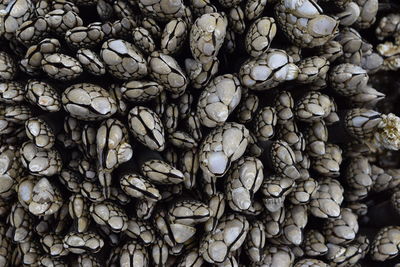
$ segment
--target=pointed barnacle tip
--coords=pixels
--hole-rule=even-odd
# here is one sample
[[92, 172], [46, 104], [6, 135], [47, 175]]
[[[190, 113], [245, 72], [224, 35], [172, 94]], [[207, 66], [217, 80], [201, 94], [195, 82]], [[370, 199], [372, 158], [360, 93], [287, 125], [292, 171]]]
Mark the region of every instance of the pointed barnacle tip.
[[378, 143], [382, 146], [387, 149], [394, 150], [399, 150], [400, 148], [400, 118], [395, 115], [391, 113], [390, 113], [386, 115], [382, 115], [382, 120], [378, 127], [377, 131], [375, 133], [375, 138]]

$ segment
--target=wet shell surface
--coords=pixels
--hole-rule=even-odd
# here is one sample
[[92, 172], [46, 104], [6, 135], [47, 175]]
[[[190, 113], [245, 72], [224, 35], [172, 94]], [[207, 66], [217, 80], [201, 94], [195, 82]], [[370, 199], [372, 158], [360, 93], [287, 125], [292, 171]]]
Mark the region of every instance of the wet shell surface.
[[196, 267], [205, 266], [232, 267], [294, 267], [399, 266], [400, 248], [400, 121], [399, 113], [400, 25], [400, 4], [393, 0], [99, 0], [2, 0], [0, 4], [0, 266], [92, 267], [109, 266], [137, 267], [156, 266]]

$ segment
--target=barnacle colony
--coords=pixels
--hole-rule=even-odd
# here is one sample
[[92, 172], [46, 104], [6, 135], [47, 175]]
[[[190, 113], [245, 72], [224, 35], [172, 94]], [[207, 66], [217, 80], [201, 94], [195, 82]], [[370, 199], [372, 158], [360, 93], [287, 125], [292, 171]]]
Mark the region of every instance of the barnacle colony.
[[187, 0], [68, 0], [0, 0], [0, 266], [233, 266], [360, 266], [391, 265], [400, 254], [399, 201], [400, 172], [398, 159], [400, 122], [397, 112], [398, 80], [394, 71], [399, 69], [400, 14], [395, 0], [319, 0]]

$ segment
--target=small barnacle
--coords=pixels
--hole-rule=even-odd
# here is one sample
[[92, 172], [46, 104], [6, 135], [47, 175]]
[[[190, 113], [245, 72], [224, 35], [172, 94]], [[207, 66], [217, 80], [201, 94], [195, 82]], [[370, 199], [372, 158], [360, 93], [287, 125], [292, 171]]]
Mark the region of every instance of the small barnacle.
[[237, 123], [225, 123], [224, 125], [213, 129], [204, 139], [200, 147], [200, 167], [205, 172], [215, 176], [221, 176], [225, 174], [233, 161], [238, 160], [243, 155], [248, 144], [249, 132], [245, 126]]
[[269, 1], [265, 0], [248, 0], [247, 2], [246, 0], [245, 13], [244, 11], [246, 18], [250, 21], [256, 19], [262, 14], [267, 4], [267, 1], [269, 4]]
[[165, 54], [161, 52], [155, 51], [150, 56], [148, 60], [149, 67], [150, 71], [150, 75], [154, 80], [156, 82], [163, 86], [167, 90], [173, 94], [173, 98], [177, 98], [183, 94], [188, 86], [189, 82], [185, 73], [181, 68], [175, 58], [169, 55]]
[[239, 6], [235, 6], [230, 9], [228, 15], [229, 24], [231, 25], [231, 29], [237, 33], [239, 34], [243, 34], [246, 28], [246, 26], [244, 18], [245, 17], [243, 9]]
[[132, 32], [134, 28], [138, 26], [138, 22], [132, 17], [124, 17], [111, 23], [111, 22], [106, 23], [101, 25], [102, 27], [103, 32], [105, 33], [106, 39], [108, 39], [112, 37], [115, 38], [128, 38], [132, 36]]
[[338, 31], [338, 21], [334, 18], [322, 13], [322, 9], [318, 4], [311, 0], [280, 0], [274, 9], [277, 21], [285, 34], [292, 43], [298, 46], [311, 48], [322, 45], [334, 37]]
[[215, 77], [205, 88], [201, 94], [199, 99], [197, 111], [202, 124], [207, 127], [214, 127], [224, 124], [228, 117], [240, 102], [242, 89], [239, 80], [235, 75], [229, 74], [224, 75]]
[[345, 116], [345, 127], [348, 133], [353, 137], [357, 139], [362, 141], [369, 140], [373, 137], [377, 129], [378, 125], [381, 125], [382, 121], [382, 114], [373, 110], [356, 108], [348, 110]]
[[142, 0], [138, 0], [140, 1], [135, 1], [137, 4], [141, 12], [147, 16], [149, 16], [154, 19], [160, 21], [168, 21], [175, 18], [179, 18], [185, 16], [185, 6], [183, 0], [165, 1], [158, 0], [154, 1]]
[[4, 3], [4, 6], [0, 7], [1, 12], [0, 19], [0, 35], [4, 37], [9, 40], [13, 38], [15, 33], [20, 26], [26, 21], [33, 17], [34, 13], [34, 5], [33, 1], [27, 0], [15, 0], [11, 1], [2, 1], [2, 6]]
[[190, 46], [193, 57], [197, 60], [204, 64], [207, 63], [216, 57], [223, 43], [226, 34], [226, 30], [228, 22], [227, 18], [225, 14], [215, 13], [211, 13], [209, 14], [205, 14], [198, 18], [193, 25], [190, 32]]
[[132, 34], [135, 45], [139, 47], [145, 54], [151, 54], [155, 49], [155, 43], [151, 36], [149, 31], [146, 29], [142, 27], [138, 27], [133, 30]]
[[1, 81], [5, 81], [12, 80], [15, 76], [17, 73], [17, 66], [15, 61], [11, 56], [11, 55], [5, 52], [1, 51], [0, 52], [0, 79]]
[[83, 71], [81, 64], [74, 58], [67, 55], [63, 54], [54, 53], [54, 54], [45, 55], [41, 61], [42, 69], [48, 76], [54, 79], [63, 81], [67, 81], [75, 79], [80, 76]]
[[128, 141], [128, 130], [119, 120], [113, 119], [106, 119], [99, 127], [96, 136], [96, 144], [98, 164], [98, 178], [100, 183], [104, 189], [105, 196], [109, 197], [110, 193], [110, 186], [112, 181], [111, 172], [121, 164], [129, 160], [133, 156], [132, 147]]
[[242, 85], [254, 90], [267, 90], [275, 87], [284, 82], [296, 79], [299, 73], [299, 68], [293, 63], [293, 59], [283, 50], [277, 49], [269, 49], [266, 53], [262, 54], [257, 57], [246, 60], [240, 68], [239, 75]]
[[187, 38], [188, 32], [188, 26], [184, 20], [180, 18], [174, 19], [168, 22], [165, 27], [161, 39], [161, 49], [163, 53], [168, 54], [174, 54], [178, 52], [183, 46]]
[[372, 243], [371, 246], [370, 252], [372, 259], [376, 260], [381, 262], [395, 257], [399, 254], [400, 234], [400, 227], [396, 226], [386, 226], [379, 230]]
[[69, 46], [75, 49], [86, 48], [93, 48], [100, 43], [103, 39], [105, 35], [101, 28], [101, 25], [95, 24], [90, 24], [87, 26], [81, 26], [75, 27], [69, 30], [65, 34], [65, 38]]
[[63, 36], [64, 36], [67, 31], [76, 27], [82, 26], [83, 25], [83, 21], [76, 12], [75, 12], [71, 10], [69, 11], [61, 9], [55, 9], [46, 14], [44, 18], [47, 22], [49, 26], [49, 29], [58, 35]]
[[391, 13], [381, 18], [375, 32], [376, 35], [379, 40], [382, 40], [390, 36], [398, 36], [398, 30], [400, 26], [400, 15], [396, 13]]
[[274, 19], [269, 17], [262, 17], [253, 22], [254, 23], [250, 25], [245, 38], [245, 46], [247, 53], [253, 57], [259, 56], [264, 53], [269, 49], [270, 45], [276, 34], [277, 30], [276, 24]]
[[356, 22], [360, 15], [360, 8], [356, 3], [352, 2], [348, 3], [343, 11], [335, 15], [339, 18], [340, 22], [340, 24], [344, 26], [350, 26]]
[[142, 78], [148, 74], [148, 70], [147, 63], [144, 57], [140, 51], [132, 44], [126, 41], [119, 39], [110, 39], [103, 43], [100, 52], [100, 56], [104, 63], [109, 73], [119, 79], [126, 80], [131, 79]]
[[336, 36], [335, 40], [339, 42], [342, 45], [343, 49], [342, 61], [356, 65], [360, 65], [362, 57], [365, 55], [372, 53], [372, 45], [368, 43], [365, 39], [363, 39], [359, 32], [352, 28], [345, 28]]
[[310, 230], [305, 233], [304, 242], [302, 246], [304, 250], [306, 255], [311, 257], [316, 256], [324, 255], [328, 252], [328, 247], [326, 245], [326, 241], [324, 236], [320, 231], [312, 229], [313, 230]]
[[87, 121], [100, 120], [112, 116], [117, 110], [116, 102], [115, 101], [106, 90], [101, 87], [94, 84], [86, 83], [79, 83], [73, 85], [69, 87], [63, 92], [62, 97], [62, 103], [65, 110], [73, 117], [83, 120]]
[[192, 11], [196, 17], [200, 16], [207, 13], [212, 13], [217, 12], [217, 8], [212, 4], [210, 0], [190, 0], [190, 4], [189, 4]]
[[358, 5], [360, 9], [360, 13], [357, 19], [356, 24], [359, 28], [364, 29], [368, 28], [375, 23], [379, 7], [379, 3], [378, 0], [356, 0], [354, 3]]

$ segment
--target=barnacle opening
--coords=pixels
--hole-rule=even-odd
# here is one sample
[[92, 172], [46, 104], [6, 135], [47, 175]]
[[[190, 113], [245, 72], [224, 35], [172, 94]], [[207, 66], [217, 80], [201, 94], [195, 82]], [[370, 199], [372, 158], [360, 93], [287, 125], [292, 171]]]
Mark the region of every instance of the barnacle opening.
[[387, 114], [388, 115], [383, 114], [381, 123], [379, 124], [376, 132], [375, 133], [375, 138], [377, 142], [385, 148], [387, 149], [394, 150], [399, 150], [400, 148], [400, 118], [395, 115], [391, 113]]

